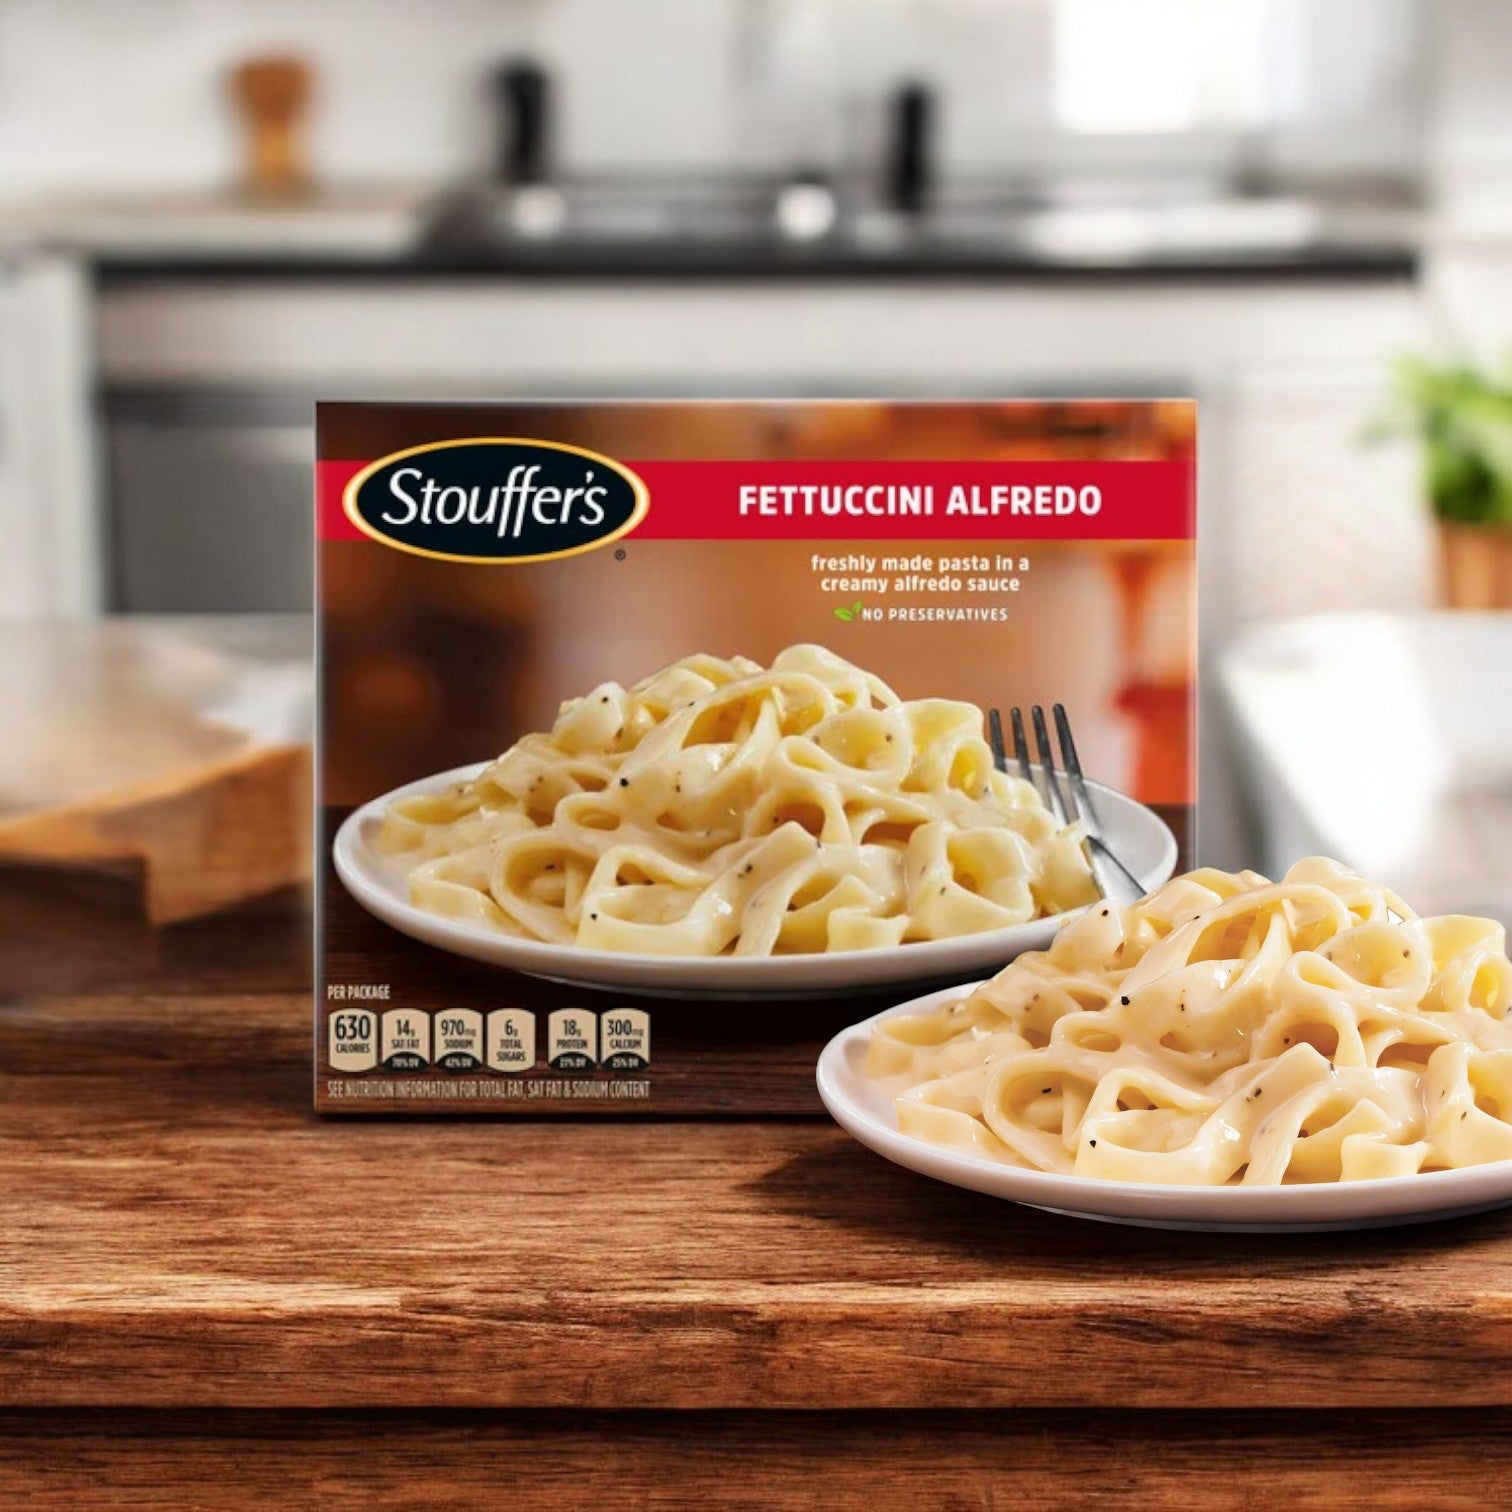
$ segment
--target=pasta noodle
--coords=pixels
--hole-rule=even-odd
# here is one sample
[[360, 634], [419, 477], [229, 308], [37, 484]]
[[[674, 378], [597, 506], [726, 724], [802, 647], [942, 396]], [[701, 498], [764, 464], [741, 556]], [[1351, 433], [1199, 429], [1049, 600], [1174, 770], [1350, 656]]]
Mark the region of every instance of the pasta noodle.
[[977, 706], [939, 698], [904, 702], [882, 681], [818, 645], [785, 649], [767, 669], [743, 657], [690, 656], [626, 688], [611, 681], [563, 705], [551, 732], [526, 735], [475, 778], [439, 795], [395, 800], [379, 837], [383, 850], [411, 859], [410, 899], [421, 908], [536, 940], [608, 951], [707, 957], [864, 950], [988, 931], [1087, 904], [1096, 896], [1078, 828], [1059, 826], [1030, 783], [995, 770]]
[[1255, 874], [1202, 870], [1178, 877], [1127, 909], [1099, 906], [1063, 927], [1049, 950], [1024, 955], [968, 997], [929, 1013], [882, 1021], [871, 1038], [869, 1072], [908, 1080], [895, 1106], [904, 1133], [1038, 1170], [1131, 1182], [1256, 1186], [1387, 1177], [1512, 1159], [1512, 973], [1501, 925], [1471, 917], [1418, 918], [1397, 896], [1331, 860], [1299, 861], [1279, 884]]

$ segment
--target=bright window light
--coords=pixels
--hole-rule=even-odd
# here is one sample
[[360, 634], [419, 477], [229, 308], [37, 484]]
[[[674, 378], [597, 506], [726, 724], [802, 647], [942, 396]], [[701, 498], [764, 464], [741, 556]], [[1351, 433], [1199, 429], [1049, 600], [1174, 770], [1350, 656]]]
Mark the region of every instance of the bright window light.
[[1174, 133], [1206, 128], [1237, 128], [1255, 120], [1262, 109], [1267, 0], [1059, 0], [1055, 12], [1055, 103], [1057, 124], [1067, 131], [1091, 133]]

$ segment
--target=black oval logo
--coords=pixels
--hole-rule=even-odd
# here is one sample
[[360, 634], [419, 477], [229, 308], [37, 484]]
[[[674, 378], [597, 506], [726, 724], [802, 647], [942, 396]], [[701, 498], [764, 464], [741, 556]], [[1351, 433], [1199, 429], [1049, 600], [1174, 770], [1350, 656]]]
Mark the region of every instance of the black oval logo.
[[649, 492], [634, 472], [608, 457], [563, 443], [519, 438], [472, 438], [427, 444], [391, 454], [369, 465], [348, 484], [343, 501], [346, 514], [362, 532], [395, 549], [447, 561], [522, 563], [575, 555], [613, 542], [637, 527], [649, 509]]

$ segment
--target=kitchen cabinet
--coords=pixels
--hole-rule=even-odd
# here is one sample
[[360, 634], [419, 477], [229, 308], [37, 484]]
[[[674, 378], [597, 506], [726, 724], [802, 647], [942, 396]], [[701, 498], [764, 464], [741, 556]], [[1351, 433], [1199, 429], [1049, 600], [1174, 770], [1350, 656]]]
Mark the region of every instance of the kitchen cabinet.
[[140, 393], [107, 392], [102, 408], [104, 460], [111, 487], [110, 596], [116, 609], [159, 613], [308, 611], [312, 601], [313, 552], [309, 509], [313, 475], [312, 400], [275, 389], [208, 391], [193, 386]]
[[0, 544], [0, 620], [97, 613], [106, 603], [107, 532], [99, 510], [93, 326], [93, 291], [86, 268], [75, 258], [37, 253], [7, 254], [0, 248]]

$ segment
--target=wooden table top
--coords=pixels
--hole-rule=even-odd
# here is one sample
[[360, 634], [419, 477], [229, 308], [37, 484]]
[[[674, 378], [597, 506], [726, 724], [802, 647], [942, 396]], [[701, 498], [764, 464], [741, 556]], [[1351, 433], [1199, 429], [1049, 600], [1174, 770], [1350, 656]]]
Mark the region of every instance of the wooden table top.
[[[320, 1121], [310, 1112], [310, 1008], [302, 906], [294, 897], [152, 935], [129, 921], [106, 884], [49, 881], [0, 873], [0, 915], [13, 923], [0, 950], [0, 1400], [10, 1408], [821, 1409], [1122, 1409], [1493, 1407], [1512, 1402], [1512, 1212], [1419, 1228], [1317, 1236], [1188, 1236], [1074, 1222], [945, 1187], [884, 1163], [831, 1126], [807, 1092], [786, 1116], [635, 1121]], [[801, 1070], [817, 1047], [800, 1044], [783, 1052]]]

